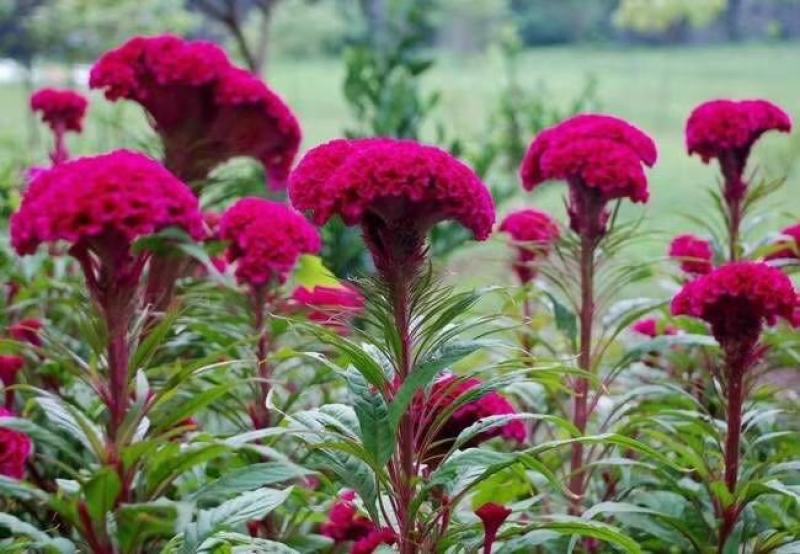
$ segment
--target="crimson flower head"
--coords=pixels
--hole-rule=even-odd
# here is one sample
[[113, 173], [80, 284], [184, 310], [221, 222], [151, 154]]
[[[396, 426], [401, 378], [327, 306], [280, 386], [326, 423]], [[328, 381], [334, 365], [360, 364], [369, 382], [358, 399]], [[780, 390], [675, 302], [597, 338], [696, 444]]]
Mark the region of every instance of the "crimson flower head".
[[566, 180], [570, 188], [569, 211], [571, 226], [576, 232], [596, 237], [604, 234], [608, 216], [605, 206], [608, 201], [627, 198], [634, 202], [647, 202], [649, 195], [647, 180], [643, 166], [653, 167], [658, 157], [655, 143], [643, 132], [625, 121], [608, 115], [583, 114], [571, 118], [540, 133], [530, 146], [522, 163], [520, 173], [523, 187], [530, 191], [548, 180]]
[[32, 254], [40, 244], [61, 241], [70, 242], [76, 250], [90, 249], [107, 258], [128, 256], [131, 243], [141, 237], [153, 234], [169, 227], [180, 227], [196, 240], [204, 236], [203, 224], [197, 201], [190, 189], [155, 161], [137, 153], [121, 150], [107, 154], [79, 159], [62, 164], [39, 176], [27, 189], [20, 208], [11, 218], [11, 237], [13, 246], [20, 255]]
[[669, 256], [680, 264], [681, 269], [685, 272], [692, 275], [699, 275], [706, 274], [712, 271], [713, 267], [713, 250], [711, 244], [706, 240], [690, 234], [676, 236], [672, 241], [669, 248]]
[[18, 356], [12, 355], [0, 355], [0, 380], [4, 387], [8, 387], [16, 383], [18, 372], [24, 367], [24, 359]]
[[307, 311], [309, 320], [322, 325], [330, 327], [340, 333], [346, 334], [352, 319], [364, 310], [365, 300], [359, 291], [347, 284], [337, 287], [316, 286], [312, 290], [301, 286], [292, 293], [292, 300], [296, 306]]
[[49, 125], [52, 130], [57, 133], [63, 133], [67, 131], [81, 132], [85, 114], [87, 110], [88, 102], [82, 95], [70, 90], [61, 90], [50, 88], [44, 88], [31, 95], [30, 104], [32, 111], [41, 113], [42, 120]]
[[780, 238], [776, 245], [777, 249], [765, 258], [769, 260], [784, 259], [800, 259], [800, 223], [781, 230], [782, 235], [786, 238]]
[[560, 236], [560, 232], [557, 224], [547, 213], [532, 209], [524, 209], [509, 214], [500, 225], [500, 230], [509, 234], [517, 251], [517, 258], [513, 266], [521, 283], [528, 283], [535, 277], [536, 271], [533, 263], [539, 258], [547, 255]]
[[237, 263], [235, 274], [239, 283], [259, 287], [273, 283], [283, 283], [294, 268], [301, 255], [317, 253], [321, 247], [321, 241], [317, 230], [299, 213], [286, 205], [252, 197], [240, 200], [225, 212], [219, 224], [219, 235], [222, 240], [229, 241], [228, 256], [229, 261]]
[[[16, 479], [23, 479], [25, 471], [25, 465], [32, 451], [32, 441], [27, 435], [21, 432], [6, 428], [0, 426], [0, 475]], [[0, 421], [5, 418], [15, 417], [10, 410], [0, 407]]]
[[672, 314], [677, 315], [686, 315], [703, 320], [710, 324], [714, 336], [724, 349], [736, 343], [750, 347], [756, 344], [764, 324], [773, 325], [779, 317], [791, 322], [798, 305], [798, 295], [792, 282], [783, 272], [764, 263], [752, 262], [734, 262], [723, 266], [686, 284], [672, 301]]
[[488, 503], [475, 510], [475, 514], [480, 518], [484, 528], [484, 552], [491, 552], [491, 545], [495, 542], [499, 529], [513, 511], [504, 506], [493, 503]]
[[706, 164], [712, 159], [718, 160], [726, 182], [726, 197], [737, 200], [743, 196], [746, 186], [742, 178], [752, 146], [764, 133], [771, 131], [790, 132], [792, 127], [791, 119], [781, 108], [765, 100], [713, 100], [700, 105], [693, 110], [686, 124], [686, 143], [689, 154], [698, 154]]
[[42, 347], [41, 331], [44, 324], [39, 320], [35, 319], [24, 319], [10, 326], [8, 331], [11, 338], [19, 342], [24, 342], [36, 347]]
[[495, 216], [494, 205], [489, 191], [472, 170], [445, 151], [409, 140], [379, 139], [345, 140], [341, 139], [316, 147], [306, 154], [290, 177], [289, 194], [293, 205], [300, 210], [309, 212], [317, 224], [322, 225], [338, 214], [347, 225], [361, 225], [367, 242], [379, 267], [390, 258], [406, 262], [421, 257], [426, 234], [434, 224], [446, 220], [454, 220], [471, 231], [477, 240], [485, 240], [491, 232]]
[[[477, 378], [460, 378], [454, 375], [448, 375], [436, 380], [426, 398], [421, 392], [415, 397], [413, 408], [415, 413], [419, 414], [422, 425], [429, 430], [421, 436], [428, 442], [429, 449], [427, 462], [431, 465], [438, 463], [440, 457], [446, 453], [461, 432], [475, 423], [487, 417], [517, 413], [514, 406], [502, 395], [494, 391], [486, 393], [476, 399], [463, 404], [441, 425], [434, 430], [432, 427], [440, 415], [448, 410], [464, 396], [483, 385]], [[462, 446], [467, 447], [474, 446], [496, 437], [521, 444], [527, 440], [527, 431], [523, 422], [519, 420], [512, 420], [504, 425], [491, 428], [478, 435]]]
[[91, 70], [90, 87], [104, 90], [108, 100], [128, 99], [139, 103], [148, 113], [164, 144], [166, 166], [187, 182], [204, 179], [212, 169], [233, 157], [248, 156], [259, 160], [266, 170], [273, 188], [282, 188], [299, 147], [301, 135], [298, 121], [284, 101], [254, 75], [233, 65], [223, 51], [212, 43], [201, 41], [188, 41], [175, 36], [166, 35], [155, 37], [136, 37], [102, 56]]
[[653, 318], [649, 318], [638, 321], [632, 326], [632, 330], [638, 334], [652, 338], [664, 335], [673, 335], [677, 334], [677, 328], [664, 324]]

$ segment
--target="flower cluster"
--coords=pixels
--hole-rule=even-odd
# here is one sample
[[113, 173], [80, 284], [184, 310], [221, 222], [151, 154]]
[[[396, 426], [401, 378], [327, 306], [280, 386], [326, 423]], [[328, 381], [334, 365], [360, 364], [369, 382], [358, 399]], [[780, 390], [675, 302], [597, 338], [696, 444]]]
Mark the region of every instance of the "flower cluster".
[[528, 283], [534, 278], [535, 274], [534, 262], [540, 257], [548, 254], [553, 245], [560, 238], [560, 232], [557, 224], [547, 213], [533, 209], [524, 209], [509, 214], [500, 225], [500, 231], [508, 233], [513, 241], [517, 251], [517, 258], [514, 264], [514, 269], [522, 283]]
[[472, 170], [443, 150], [411, 141], [386, 139], [364, 139], [360, 140], [336, 140], [313, 149], [302, 159], [290, 178], [289, 192], [293, 205], [301, 210], [311, 212], [316, 223], [322, 225], [335, 215], [339, 215], [348, 225], [362, 224], [368, 219], [375, 218], [387, 226], [412, 226], [422, 235], [434, 224], [445, 219], [454, 219], [473, 233], [478, 240], [485, 240], [491, 232], [495, 217], [493, 201], [488, 190]]
[[780, 238], [776, 245], [777, 249], [767, 256], [767, 260], [786, 259], [796, 259], [800, 258], [800, 223], [783, 229], [781, 233], [785, 238]]
[[396, 542], [396, 535], [389, 528], [380, 528], [369, 519], [359, 514], [355, 503], [356, 495], [352, 490], [341, 495], [339, 500], [332, 506], [327, 522], [322, 525], [320, 533], [330, 538], [337, 544], [352, 542], [351, 554], [370, 554], [382, 544], [391, 545]]
[[126, 254], [132, 242], [137, 238], [155, 233], [172, 226], [180, 227], [196, 239], [202, 238], [204, 231], [197, 200], [186, 186], [156, 162], [142, 155], [126, 151], [116, 151], [108, 154], [80, 159], [62, 164], [39, 176], [27, 190], [19, 210], [11, 218], [11, 237], [13, 246], [20, 255], [33, 253], [40, 243], [63, 240], [76, 245], [88, 246], [101, 243], [106, 247], [113, 247]]
[[205, 178], [214, 167], [235, 156], [250, 156], [260, 161], [268, 172], [272, 187], [281, 187], [286, 179], [300, 144], [301, 132], [297, 120], [287, 105], [256, 76], [233, 65], [223, 51], [213, 43], [187, 40], [168, 35], [155, 37], [136, 37], [101, 57], [91, 70], [90, 87], [104, 89], [109, 100], [128, 99], [141, 104], [149, 113], [165, 147], [165, 162], [168, 168], [187, 181]]
[[657, 151], [654, 143], [646, 134], [623, 120], [611, 116], [594, 114], [585, 114], [576, 116], [540, 133], [531, 145], [521, 165], [520, 173], [523, 185], [527, 190], [531, 190], [548, 180], [566, 180], [570, 187], [570, 215], [572, 228], [577, 232], [598, 234], [604, 232], [607, 216], [604, 212], [605, 203], [613, 199], [628, 198], [634, 202], [646, 202], [649, 196], [647, 181], [643, 165], [653, 167], [657, 158]]
[[714, 100], [702, 104], [694, 109], [686, 124], [686, 143], [689, 154], [698, 154], [706, 164], [713, 158], [720, 159], [733, 152], [746, 157], [755, 141], [764, 133], [773, 130], [790, 132], [792, 124], [791, 119], [781, 108], [765, 100], [746, 100], [742, 101], [722, 100]]
[[68, 131], [81, 132], [83, 121], [89, 102], [81, 95], [70, 90], [60, 90], [47, 88], [38, 91], [31, 96], [30, 105], [33, 112], [41, 112], [42, 120], [49, 125], [54, 132], [61, 133]]
[[306, 311], [309, 320], [330, 327], [343, 334], [347, 332], [350, 323], [354, 317], [364, 310], [365, 301], [360, 292], [351, 286], [344, 285], [337, 287], [316, 286], [312, 290], [301, 286], [292, 293], [292, 302], [298, 307]]
[[687, 315], [704, 320], [711, 325], [713, 335], [722, 346], [736, 342], [753, 345], [758, 340], [763, 324], [773, 325], [779, 317], [791, 322], [798, 304], [798, 295], [791, 280], [782, 272], [763, 263], [749, 262], [734, 262], [721, 267], [686, 284], [672, 301], [672, 314], [677, 315]]
[[638, 334], [652, 338], [664, 335], [675, 335], [679, 331], [674, 327], [669, 325], [665, 325], [657, 319], [651, 318], [638, 321], [632, 326], [632, 330]]
[[239, 283], [259, 287], [275, 282], [283, 283], [296, 264], [301, 255], [317, 253], [321, 247], [320, 237], [316, 229], [300, 214], [286, 205], [257, 198], [246, 198], [240, 200], [224, 213], [219, 225], [219, 235], [222, 240], [229, 241], [228, 256], [229, 261], [237, 263], [235, 273]]
[[[475, 423], [487, 417], [513, 414], [517, 412], [510, 402], [499, 393], [491, 391], [472, 401], [467, 402], [461, 406], [442, 424], [437, 428], [434, 437], [429, 437], [432, 445], [436, 445], [433, 452], [435, 456], [447, 451], [461, 432]], [[463, 397], [481, 387], [482, 382], [474, 378], [460, 378], [454, 375], [448, 375], [435, 381], [426, 399], [421, 393], [415, 399], [414, 413], [423, 414], [421, 421], [426, 426], [431, 426], [442, 413], [449, 409]], [[464, 446], [474, 446], [498, 436], [517, 443], [524, 443], [527, 438], [527, 429], [521, 420], [513, 420], [504, 425], [491, 428], [472, 439]]]
[[697, 275], [706, 274], [713, 270], [713, 265], [712, 261], [714, 255], [712, 247], [708, 241], [690, 234], [684, 234], [674, 238], [670, 244], [669, 251], [669, 256], [680, 264], [681, 269], [688, 274]]
[[[25, 434], [8, 428], [0, 427], [0, 475], [16, 479], [22, 479], [24, 475], [26, 463], [32, 451], [32, 440]], [[0, 407], [0, 420], [14, 416], [13, 412], [7, 409]]]

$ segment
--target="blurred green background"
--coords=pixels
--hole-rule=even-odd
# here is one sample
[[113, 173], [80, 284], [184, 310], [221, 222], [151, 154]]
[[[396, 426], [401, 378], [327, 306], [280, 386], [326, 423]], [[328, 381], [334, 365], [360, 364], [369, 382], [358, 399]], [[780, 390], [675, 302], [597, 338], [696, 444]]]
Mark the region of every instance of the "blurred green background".
[[[651, 258], [661, 256], [671, 234], [695, 228], [679, 214], [703, 209], [717, 170], [685, 155], [683, 127], [691, 108], [708, 99], [762, 97], [778, 103], [798, 119], [800, 111], [800, 1], [788, 0], [187, 0], [0, 0], [0, 90], [0, 161], [13, 169], [45, 162], [49, 137], [28, 113], [26, 100], [32, 89], [47, 85], [84, 88], [88, 67], [99, 54], [134, 35], [172, 32], [221, 42], [236, 60], [259, 72], [292, 106], [304, 127], [304, 149], [346, 133], [407, 135], [450, 148], [481, 169], [486, 181], [502, 192], [501, 214], [520, 205], [538, 205], [560, 216], [564, 188], [553, 185], [531, 195], [521, 193], [513, 170], [519, 158], [519, 144], [526, 145], [539, 129], [584, 107], [622, 116], [647, 131], [659, 144], [660, 160], [651, 174], [651, 202], [646, 206], [625, 206], [625, 217], [644, 216], [646, 228], [665, 232], [651, 243], [643, 242], [638, 253]], [[137, 106], [125, 103], [112, 105], [94, 93], [86, 134], [71, 141], [74, 150], [88, 154], [125, 145], [136, 147], [152, 144], [152, 137]], [[767, 225], [775, 229], [798, 218], [800, 137], [768, 136], [759, 144], [752, 169], [767, 177], [788, 177]], [[491, 246], [470, 253], [469, 261], [487, 261], [486, 272], [505, 254]], [[402, 116], [386, 118], [393, 109]], [[375, 98], [387, 91], [395, 96]]]

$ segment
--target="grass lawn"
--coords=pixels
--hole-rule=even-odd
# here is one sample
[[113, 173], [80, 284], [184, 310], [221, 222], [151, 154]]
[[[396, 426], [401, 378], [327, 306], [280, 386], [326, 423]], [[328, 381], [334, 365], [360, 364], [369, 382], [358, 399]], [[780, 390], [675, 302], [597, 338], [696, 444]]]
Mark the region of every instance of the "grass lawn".
[[[523, 83], [533, 89], [544, 82], [554, 102], [567, 101], [576, 95], [589, 75], [598, 78], [598, 93], [604, 111], [627, 118], [650, 133], [660, 145], [660, 161], [651, 174], [651, 203], [646, 207], [628, 207], [626, 215], [645, 214], [647, 227], [672, 233], [692, 227], [675, 214], [705, 206], [705, 189], [715, 180], [715, 170], [684, 154], [683, 127], [691, 108], [702, 101], [717, 97], [766, 97], [784, 106], [796, 119], [800, 118], [800, 74], [797, 70], [800, 57], [800, 44], [701, 48], [639, 49], [561, 48], [531, 50], [523, 55], [520, 72]], [[277, 59], [269, 69], [270, 82], [297, 111], [305, 130], [306, 148], [339, 135], [351, 120], [341, 93], [342, 69], [339, 60], [290, 61]], [[442, 57], [425, 82], [425, 86], [442, 92], [442, 100], [435, 120], [444, 122], [452, 133], [467, 138], [477, 136], [484, 130], [488, 113], [494, 108], [503, 80], [500, 62], [491, 56], [465, 58]], [[75, 148], [82, 151], [95, 151], [115, 147], [122, 140], [147, 136], [134, 105], [110, 107], [100, 96], [93, 96], [93, 110], [87, 134]], [[798, 218], [800, 209], [796, 191], [800, 184], [800, 172], [794, 163], [800, 153], [800, 139], [769, 136], [755, 153], [761, 169], [771, 176], [788, 175], [790, 181], [782, 193], [782, 203], [774, 213], [779, 219], [774, 225]], [[20, 87], [0, 87], [0, 140], [11, 147], [27, 144], [25, 95]], [[532, 196], [521, 196], [515, 204], [534, 203], [560, 212], [561, 188], [552, 187]], [[125, 129], [118, 132], [100, 131], [92, 122], [124, 111]], [[653, 256], [662, 253], [666, 235], [657, 246], [641, 248]], [[496, 249], [479, 249], [491, 257]]]

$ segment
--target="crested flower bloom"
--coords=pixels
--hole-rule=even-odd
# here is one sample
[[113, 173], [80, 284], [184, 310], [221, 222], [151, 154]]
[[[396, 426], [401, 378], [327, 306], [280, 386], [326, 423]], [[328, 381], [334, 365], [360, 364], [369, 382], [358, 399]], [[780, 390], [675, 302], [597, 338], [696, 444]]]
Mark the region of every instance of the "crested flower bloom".
[[682, 270], [687, 273], [693, 275], [699, 275], [706, 274], [712, 271], [713, 267], [713, 259], [714, 253], [710, 242], [690, 234], [676, 236], [672, 241], [669, 248], [669, 257], [678, 262]]
[[532, 209], [525, 209], [510, 213], [500, 225], [500, 231], [509, 235], [516, 249], [517, 257], [513, 267], [519, 279], [523, 284], [531, 281], [537, 273], [533, 263], [538, 259], [548, 255], [554, 243], [558, 241], [560, 232], [557, 224], [547, 213]]
[[44, 324], [39, 320], [35, 319], [25, 319], [14, 324], [9, 327], [8, 332], [11, 338], [19, 342], [27, 343], [35, 347], [42, 347], [41, 331]]
[[359, 291], [348, 285], [343, 285], [336, 287], [317, 286], [312, 289], [301, 287], [295, 290], [292, 296], [293, 303], [298, 307], [306, 311], [309, 320], [322, 325], [329, 327], [345, 335], [353, 318], [363, 311], [365, 303], [364, 299]]
[[786, 228], [780, 233], [784, 236], [778, 240], [776, 244], [776, 250], [769, 254], [766, 259], [770, 260], [787, 259], [800, 259], [800, 223]]
[[239, 283], [259, 287], [273, 283], [283, 283], [294, 268], [301, 255], [317, 253], [321, 247], [321, 241], [317, 230], [300, 214], [286, 205], [257, 198], [246, 198], [240, 200], [225, 212], [220, 222], [219, 233], [221, 240], [229, 241], [228, 260], [237, 263], [235, 274]]
[[289, 192], [293, 205], [300, 210], [309, 212], [317, 224], [322, 225], [337, 214], [348, 225], [361, 225], [367, 242], [380, 269], [390, 257], [417, 265], [421, 259], [426, 234], [434, 224], [451, 218], [470, 230], [477, 240], [485, 240], [491, 232], [495, 215], [493, 202], [489, 191], [472, 170], [443, 150], [407, 140], [379, 139], [336, 140], [313, 149], [306, 154], [290, 177]]
[[68, 132], [81, 132], [83, 127], [83, 120], [89, 103], [81, 94], [68, 90], [60, 90], [47, 88], [38, 91], [31, 96], [30, 105], [33, 112], [40, 112], [42, 119], [53, 131], [55, 143], [51, 158], [54, 165], [64, 162], [69, 156], [64, 140], [64, 135]]
[[[32, 441], [26, 434], [0, 426], [0, 475], [16, 479], [23, 479], [25, 472], [25, 465], [32, 452]], [[0, 407], [0, 421], [5, 418], [14, 417], [14, 413], [7, 409]]]
[[[427, 436], [431, 449], [428, 454], [428, 462], [433, 463], [448, 450], [462, 431], [484, 418], [493, 416], [515, 414], [516, 410], [505, 397], [494, 391], [486, 393], [476, 399], [463, 404], [443, 422], [435, 422], [439, 415], [468, 394], [479, 388], [482, 384], [478, 379], [472, 378], [463, 379], [453, 375], [448, 375], [436, 380], [426, 398], [421, 392], [414, 400], [414, 412], [418, 414], [422, 425], [430, 429], [436, 425], [433, 436]], [[496, 437], [521, 444], [527, 440], [527, 429], [521, 420], [513, 420], [505, 424], [490, 428], [466, 443], [464, 447], [474, 446]]]
[[347, 491], [333, 504], [327, 520], [321, 527], [321, 533], [330, 538], [337, 544], [352, 542], [351, 554], [370, 554], [382, 544], [390, 545], [396, 542], [396, 535], [389, 528], [380, 528], [368, 518], [359, 514], [355, 503], [356, 495], [355, 491]]
[[594, 114], [582, 114], [569, 119], [540, 133], [532, 143], [521, 165], [520, 174], [524, 188], [531, 190], [549, 180], [566, 180], [570, 188], [569, 211], [571, 226], [576, 232], [594, 237], [605, 233], [608, 216], [606, 202], [617, 199], [627, 198], [634, 202], [647, 202], [649, 195], [647, 180], [643, 166], [653, 167], [657, 158], [656, 146], [646, 134], [623, 120], [611, 116]]
[[779, 317], [791, 322], [798, 303], [798, 295], [791, 280], [781, 271], [763, 263], [749, 262], [735, 262], [721, 267], [686, 284], [672, 301], [672, 314], [685, 315], [704, 320], [711, 325], [713, 335], [724, 348], [733, 343], [740, 343], [750, 349], [757, 342], [764, 324], [774, 325]]
[[19, 356], [11, 355], [0, 355], [0, 380], [4, 387], [8, 387], [16, 383], [18, 372], [24, 367], [24, 359]]
[[792, 125], [791, 119], [781, 108], [765, 100], [746, 100], [742, 101], [722, 100], [714, 100], [702, 104], [694, 109], [686, 124], [686, 143], [689, 154], [698, 154], [706, 164], [712, 159], [718, 160], [726, 182], [726, 198], [739, 199], [744, 195], [746, 184], [743, 180], [743, 175], [752, 146], [764, 133], [771, 131], [790, 132]]
[[678, 332], [676, 328], [670, 325], [666, 325], [654, 318], [649, 318], [638, 321], [632, 326], [632, 330], [638, 334], [652, 338], [664, 335], [674, 335]]
[[493, 503], [486, 503], [479, 508], [474, 512], [480, 519], [484, 528], [484, 554], [491, 554], [491, 548], [496, 539], [499, 530], [512, 511], [504, 506]]
[[164, 144], [166, 166], [185, 181], [203, 180], [217, 166], [235, 156], [248, 156], [256, 159], [264, 166], [273, 188], [282, 188], [297, 152], [301, 138], [301, 131], [297, 120], [285, 102], [253, 74], [234, 66], [219, 46], [203, 41], [188, 41], [175, 36], [166, 35], [155, 37], [136, 37], [102, 56], [91, 70], [90, 87], [104, 90], [108, 100], [128, 99], [139, 103], [148, 113]]

